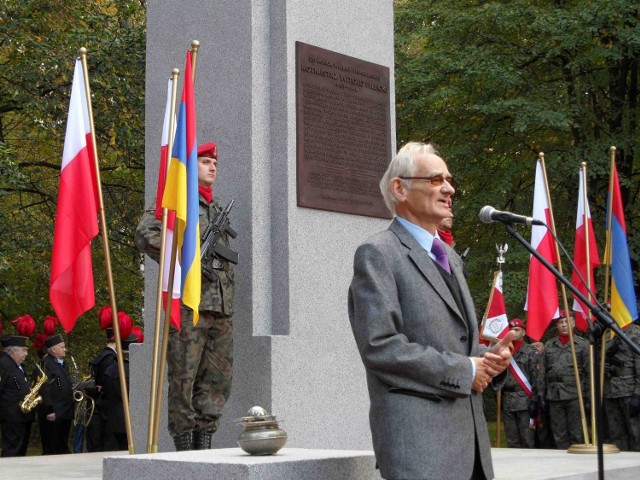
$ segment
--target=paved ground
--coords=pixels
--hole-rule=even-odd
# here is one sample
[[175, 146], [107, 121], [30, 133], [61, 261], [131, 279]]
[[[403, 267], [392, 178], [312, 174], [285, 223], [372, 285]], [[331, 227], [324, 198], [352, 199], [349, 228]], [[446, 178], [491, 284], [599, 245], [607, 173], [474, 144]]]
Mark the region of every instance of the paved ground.
[[90, 480], [102, 480], [102, 460], [104, 456], [128, 455], [127, 451], [117, 452], [94, 453], [48, 456], [34, 456], [15, 458], [0, 458], [0, 479], [33, 480], [69, 480], [73, 479]]
[[[595, 454], [569, 454], [563, 451], [551, 450], [492, 449], [496, 480], [537, 480], [560, 479], [568, 480], [589, 479], [597, 479], [597, 459]], [[72, 479], [91, 480], [102, 480], [102, 460], [104, 456], [124, 456], [129, 454], [122, 452], [80, 454], [53, 456], [35, 456], [19, 458], [0, 458], [0, 479], [39, 480], [68, 480]], [[636, 480], [640, 478], [640, 453], [624, 452], [604, 455], [605, 478], [617, 480], [628, 479]]]

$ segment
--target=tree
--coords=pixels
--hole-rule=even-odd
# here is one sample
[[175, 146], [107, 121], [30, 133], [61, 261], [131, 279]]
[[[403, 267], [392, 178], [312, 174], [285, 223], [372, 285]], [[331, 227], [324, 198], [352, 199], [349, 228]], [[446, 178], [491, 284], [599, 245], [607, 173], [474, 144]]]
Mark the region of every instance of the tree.
[[[589, 199], [601, 253], [604, 247], [605, 212], [610, 145], [618, 147], [618, 167], [624, 191], [628, 234], [636, 280], [640, 253], [639, 218], [631, 213], [637, 211], [640, 146], [638, 142], [638, 60], [640, 56], [640, 22], [637, 2], [622, 0], [603, 1], [517, 1], [503, 2], [395, 0], [397, 135], [399, 145], [410, 139], [422, 139], [439, 145], [460, 187], [454, 198], [455, 236], [460, 247], [471, 246], [469, 273], [479, 312], [484, 309], [495, 264], [494, 243], [509, 243], [511, 247], [504, 270], [504, 284], [507, 307], [511, 316], [521, 316], [526, 291], [528, 254], [497, 225], [478, 225], [477, 213], [483, 205], [524, 213], [531, 212], [536, 155], [544, 151], [558, 235], [564, 245], [573, 245], [577, 196], [578, 169], [581, 162], [588, 162]], [[565, 274], [571, 274], [566, 259], [563, 263]]]
[[[36, 319], [40, 330], [45, 315], [53, 313], [48, 298], [49, 271], [56, 200], [74, 61], [80, 46], [88, 48], [88, 64], [95, 126], [116, 295], [119, 309], [127, 311], [137, 323], [141, 322], [142, 289], [141, 258], [133, 243], [133, 235], [144, 201], [144, 123], [145, 3], [122, 0], [66, 1], [5, 0], [0, 7], [0, 142], [0, 319], [6, 321], [28, 312]], [[68, 340], [82, 370], [104, 341], [103, 335], [99, 335], [96, 309], [82, 316]], [[95, 241], [93, 254], [97, 309], [108, 303], [108, 293], [101, 242]]]

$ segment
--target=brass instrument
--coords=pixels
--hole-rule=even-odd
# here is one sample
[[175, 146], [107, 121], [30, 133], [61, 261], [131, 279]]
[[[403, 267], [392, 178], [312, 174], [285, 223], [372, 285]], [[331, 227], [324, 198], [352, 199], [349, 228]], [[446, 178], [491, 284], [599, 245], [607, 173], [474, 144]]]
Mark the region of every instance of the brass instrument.
[[26, 414], [31, 412], [34, 408], [42, 402], [42, 396], [38, 395], [39, 391], [44, 383], [49, 379], [38, 363], [36, 365], [40, 371], [42, 375], [34, 386], [28, 394], [24, 398], [20, 404], [21, 411]]
[[70, 372], [73, 388], [73, 400], [79, 403], [83, 401], [84, 397], [84, 392], [78, 389], [78, 385], [82, 382], [79, 376], [78, 366], [74, 358], [71, 354], [70, 357], [73, 367], [71, 374]]

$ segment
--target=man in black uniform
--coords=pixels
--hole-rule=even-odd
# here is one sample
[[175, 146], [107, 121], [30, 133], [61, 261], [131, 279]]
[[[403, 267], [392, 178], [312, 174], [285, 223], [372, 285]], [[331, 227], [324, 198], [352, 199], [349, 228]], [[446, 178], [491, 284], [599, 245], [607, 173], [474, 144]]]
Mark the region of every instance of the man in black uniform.
[[[104, 427], [105, 438], [104, 451], [128, 450], [128, 441], [126, 433], [125, 417], [120, 384], [120, 376], [117, 362], [114, 362], [105, 369], [102, 380], [102, 390], [105, 422]], [[122, 340], [122, 345], [125, 377], [128, 392], [129, 390], [129, 344], [138, 342], [138, 336], [132, 333], [126, 339]]]
[[93, 361], [90, 362], [90, 367], [95, 383], [96, 389], [93, 393], [95, 404], [94, 412], [90, 423], [87, 428], [87, 452], [94, 452], [105, 451], [105, 446], [106, 436], [105, 432], [106, 414], [106, 401], [103, 390], [104, 382], [104, 376], [106, 369], [117, 362], [116, 346], [113, 329], [110, 327], [106, 327], [107, 340], [107, 344]]
[[39, 422], [43, 448], [43, 455], [54, 454], [70, 454], [68, 443], [70, 430], [74, 412], [73, 387], [68, 365], [63, 359], [66, 354], [66, 346], [60, 334], [54, 334], [46, 339], [45, 344], [48, 353], [42, 360], [42, 367], [49, 380], [42, 387], [43, 404], [39, 414]]
[[0, 427], [2, 435], [2, 457], [25, 456], [29, 440], [32, 423], [35, 417], [34, 412], [22, 413], [20, 404], [31, 390], [23, 364], [28, 354], [27, 343], [27, 337], [19, 336], [5, 336], [2, 340], [3, 353], [0, 357]]

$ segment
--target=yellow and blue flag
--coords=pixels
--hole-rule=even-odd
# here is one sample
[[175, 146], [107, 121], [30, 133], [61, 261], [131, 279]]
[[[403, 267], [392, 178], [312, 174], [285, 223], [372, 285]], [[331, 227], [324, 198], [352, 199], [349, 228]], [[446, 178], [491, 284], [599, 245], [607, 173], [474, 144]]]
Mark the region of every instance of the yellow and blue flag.
[[176, 211], [176, 220], [174, 228], [175, 238], [180, 253], [181, 275], [181, 297], [182, 303], [193, 310], [193, 321], [195, 326], [198, 320], [198, 311], [201, 293], [200, 233], [199, 224], [199, 203], [195, 100], [192, 76], [192, 59], [191, 52], [187, 51], [183, 91], [179, 111], [173, 148], [161, 207]]
[[638, 319], [637, 305], [627, 239], [626, 227], [618, 176], [616, 166], [613, 161], [611, 172], [611, 188], [609, 194], [607, 214], [607, 222], [611, 229], [607, 236], [607, 244], [605, 250], [605, 259], [603, 263], [611, 265], [611, 314], [619, 325], [623, 327]]

